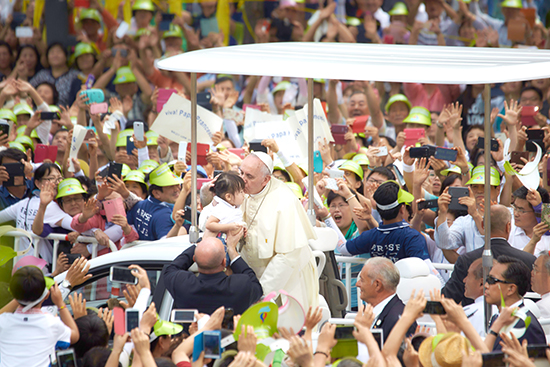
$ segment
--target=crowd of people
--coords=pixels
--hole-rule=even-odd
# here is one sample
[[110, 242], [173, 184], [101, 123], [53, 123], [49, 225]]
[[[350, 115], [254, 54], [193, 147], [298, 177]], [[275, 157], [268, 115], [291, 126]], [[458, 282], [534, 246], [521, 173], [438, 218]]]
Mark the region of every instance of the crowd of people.
[[[314, 188], [306, 188], [307, 156], [298, 160], [282, 135], [262, 136], [261, 145], [251, 149], [246, 113], [257, 108], [276, 123], [293, 116], [307, 101], [306, 79], [262, 76], [198, 74], [199, 103], [224, 123], [213, 133], [197, 169], [197, 208], [201, 241], [188, 247], [162, 271], [163, 283], [174, 299], [174, 309], [198, 309], [197, 319], [188, 329], [159, 318], [154, 303], [150, 303], [151, 287], [147, 272], [137, 265], [130, 266], [138, 284], [124, 286], [126, 301], [116, 300], [99, 309], [86, 309], [85, 292], [71, 290], [90, 280], [88, 259], [117, 250], [130, 252], [132, 243], [184, 236], [189, 234], [192, 190], [191, 156], [181, 143], [151, 130], [171, 93], [189, 99], [191, 82], [188, 73], [158, 70], [157, 60], [200, 49], [256, 42], [340, 42], [472, 47], [550, 48], [550, 4], [543, 0], [384, 0], [228, 2], [224, 1], [67, 1], [67, 37], [51, 41], [56, 32], [43, 0], [17, 0], [0, 5], [0, 223], [8, 223], [37, 237], [32, 243], [22, 237], [19, 248], [31, 247], [29, 253], [0, 257], [0, 270], [11, 275], [0, 283], [0, 366], [45, 366], [56, 363], [56, 351], [73, 348], [80, 365], [87, 366], [188, 366], [247, 367], [270, 364], [257, 354], [258, 331], [246, 325], [238, 341], [227, 346], [221, 359], [191, 358], [196, 338], [201, 332], [222, 329], [223, 336], [242, 330], [226, 330], [225, 308], [239, 316], [269, 293], [284, 290], [306, 309], [305, 331], [281, 329], [274, 337], [288, 340], [272, 364], [307, 367], [320, 367], [337, 361], [345, 366], [482, 366], [482, 352], [499, 365], [534, 366], [527, 349], [538, 346], [543, 358], [550, 328], [537, 320], [550, 317], [550, 181], [548, 176], [550, 137], [550, 78], [497, 84], [491, 87], [491, 160], [484, 160], [484, 95], [482, 86], [314, 79], [314, 97], [319, 100], [334, 139], [316, 141]], [[334, 231], [338, 239], [335, 254], [365, 258], [365, 263], [351, 265], [351, 303], [355, 318], [353, 336], [360, 349], [333, 358], [339, 335], [336, 325], [321, 324], [319, 273], [309, 241], [317, 239], [315, 227]], [[418, 257], [441, 284], [428, 294], [415, 290], [407, 300], [396, 293], [401, 276], [395, 262]], [[118, 307], [140, 310], [140, 324], [130, 333], [116, 333], [113, 326]], [[426, 312], [427, 299], [442, 307], [446, 315], [430, 314], [436, 327], [428, 331], [417, 327], [417, 320]], [[493, 264], [484, 278], [482, 257], [486, 226], [490, 227]], [[490, 165], [491, 203], [484, 202], [485, 165]], [[305, 210], [315, 197], [316, 222], [313, 226]], [[542, 296], [536, 304], [523, 298], [529, 290]], [[484, 319], [484, 299], [492, 308], [488, 328]], [[50, 234], [66, 235], [54, 250]], [[454, 271], [438, 270], [433, 264], [454, 264]], [[98, 246], [83, 241], [81, 236], [92, 237]], [[484, 223], [484, 210], [490, 210], [490, 223]], [[10, 238], [4, 235], [0, 244], [10, 246]], [[52, 278], [66, 272], [59, 285]], [[381, 329], [383, 344], [374, 338]]]

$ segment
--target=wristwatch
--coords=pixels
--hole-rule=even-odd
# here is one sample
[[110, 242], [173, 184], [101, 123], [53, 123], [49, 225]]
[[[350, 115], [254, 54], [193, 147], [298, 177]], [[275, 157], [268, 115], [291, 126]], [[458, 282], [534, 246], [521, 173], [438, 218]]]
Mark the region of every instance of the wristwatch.
[[61, 284], [61, 286], [67, 289], [71, 289], [71, 285], [69, 281], [66, 279], [64, 279]]

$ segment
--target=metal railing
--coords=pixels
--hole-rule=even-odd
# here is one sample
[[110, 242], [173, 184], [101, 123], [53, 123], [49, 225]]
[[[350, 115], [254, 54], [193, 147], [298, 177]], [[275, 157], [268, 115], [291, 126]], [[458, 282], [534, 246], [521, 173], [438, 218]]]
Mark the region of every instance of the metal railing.
[[[346, 308], [347, 311], [351, 311], [351, 282], [352, 277], [351, 266], [345, 266], [344, 273], [346, 281], [345, 280], [345, 287], [349, 302]], [[369, 259], [365, 258], [355, 257], [342, 256], [339, 255], [335, 256], [337, 263], [350, 264], [363, 264]], [[454, 264], [432, 263], [435, 269], [440, 270], [446, 270], [450, 271], [454, 270]], [[536, 300], [541, 298], [540, 294], [533, 292], [527, 292], [524, 297], [527, 298]], [[543, 319], [545, 323], [550, 325], [550, 319]], [[358, 298], [358, 304], [360, 301]], [[351, 281], [347, 281], [348, 279]], [[358, 296], [359, 299], [359, 293]]]
[[[33, 233], [27, 232], [33, 239], [32, 244], [34, 248], [33, 253], [34, 256], [38, 257], [39, 253], [39, 241], [43, 239], [53, 241], [53, 254], [57, 253], [60, 241], [68, 241], [68, 236], [63, 234], [51, 234], [46, 237], [42, 237], [38, 236]], [[97, 257], [98, 251], [98, 241], [94, 237], [82, 236], [78, 236], [76, 240], [78, 242], [92, 244], [92, 250], [91, 257], [93, 258]], [[18, 231], [9, 231], [4, 235], [14, 237], [14, 251], [20, 251], [20, 243], [22, 237], [27, 237], [26, 234]], [[113, 253], [119, 250], [113, 242], [114, 241], [109, 240], [109, 247]], [[56, 268], [56, 262], [55, 259], [52, 263], [52, 273]]]

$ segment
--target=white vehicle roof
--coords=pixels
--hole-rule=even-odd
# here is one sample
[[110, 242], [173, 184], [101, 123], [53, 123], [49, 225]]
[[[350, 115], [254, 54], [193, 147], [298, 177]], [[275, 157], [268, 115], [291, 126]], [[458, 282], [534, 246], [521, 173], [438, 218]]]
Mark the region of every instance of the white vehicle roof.
[[[182, 253], [190, 245], [188, 235], [176, 237], [143, 243], [130, 248], [106, 254], [93, 259], [89, 260], [91, 270], [100, 267], [119, 263], [132, 261], [138, 264], [145, 261], [156, 261], [169, 263]], [[67, 271], [55, 277], [56, 282], [64, 281]]]
[[285, 77], [320, 78], [346, 80], [359, 80], [445, 84], [480, 84], [538, 79], [550, 77], [550, 50], [430, 46], [370, 44], [295, 42], [269, 43], [213, 48], [189, 52], [158, 61], [158, 67], [165, 70], [190, 72], [221, 73], [239, 75], [267, 75]]

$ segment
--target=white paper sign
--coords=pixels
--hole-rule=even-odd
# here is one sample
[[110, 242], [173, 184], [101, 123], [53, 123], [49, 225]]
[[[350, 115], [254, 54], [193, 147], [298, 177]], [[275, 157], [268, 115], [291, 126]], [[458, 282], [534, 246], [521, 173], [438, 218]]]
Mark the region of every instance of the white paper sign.
[[254, 109], [247, 109], [245, 117], [244, 132], [243, 136], [246, 141], [250, 141], [256, 139], [275, 139], [280, 150], [284, 152], [286, 157], [295, 162], [300, 162], [303, 157], [299, 148], [295, 143], [288, 120], [283, 120], [283, 115], [273, 115]]
[[68, 170], [70, 172], [75, 172], [74, 163], [73, 165], [72, 158], [76, 159], [80, 148], [82, 144], [86, 134], [87, 130], [86, 128], [80, 125], [75, 125], [74, 127], [70, 150], [70, 162]]
[[188, 142], [184, 141], [180, 141], [179, 143], [178, 154], [178, 161], [186, 162], [186, 155]]
[[[51, 128], [52, 122], [52, 120], [43, 120], [43, 121], [40, 125], [36, 127], [36, 131], [39, 138], [41, 142], [41, 144], [48, 145], [49, 145], [49, 136]], [[38, 110], [36, 113], [40, 113]]]
[[[191, 102], [180, 95], [173, 93], [159, 114], [151, 127], [151, 129], [160, 135], [175, 142], [186, 141], [191, 143]], [[221, 130], [223, 120], [217, 115], [200, 106], [197, 106], [197, 142], [212, 145], [212, 137], [214, 133]]]
[[[287, 120], [289, 123], [291, 131], [303, 157], [307, 157], [309, 153], [308, 148], [308, 143], [307, 139], [308, 135], [308, 117], [307, 113], [308, 109], [307, 103], [303, 109], [296, 111], [295, 116], [290, 116]], [[318, 143], [323, 142], [326, 138], [327, 143], [334, 141], [331, 133], [330, 128], [319, 99], [314, 99], [314, 114], [313, 118], [314, 126], [314, 150], [318, 150]]]

